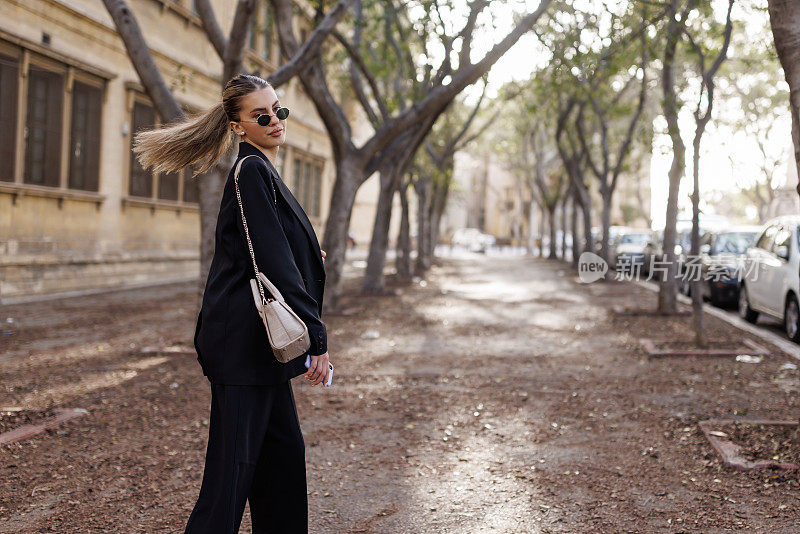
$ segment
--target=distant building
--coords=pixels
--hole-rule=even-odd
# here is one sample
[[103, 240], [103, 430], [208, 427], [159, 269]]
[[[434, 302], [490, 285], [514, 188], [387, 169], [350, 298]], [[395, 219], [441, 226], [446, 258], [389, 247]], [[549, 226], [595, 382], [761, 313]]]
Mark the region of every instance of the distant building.
[[[109, 15], [99, 0], [3, 0], [0, 4], [0, 300], [7, 302], [15, 297], [170, 280], [196, 279], [199, 274], [199, 214], [197, 181], [187, 172], [168, 175], [143, 171], [130, 151], [133, 133], [160, 121], [142, 87]], [[187, 112], [200, 111], [215, 104], [221, 96], [221, 63], [203, 31], [192, 0], [128, 0], [162, 74]], [[330, 144], [324, 126], [296, 79], [277, 91], [292, 110], [286, 145], [279, 151], [279, 171], [307, 211], [321, 237], [334, 176]], [[267, 2], [259, 1], [244, 66], [268, 75], [280, 62], [276, 35]], [[236, 0], [211, 1], [224, 31], [231, 25]], [[297, 18], [304, 39], [309, 24]]]
[[460, 151], [455, 154], [452, 189], [448, 197], [448, 203], [440, 225], [440, 239], [448, 243], [454, 231], [460, 228], [476, 228], [497, 238], [498, 243], [522, 245], [522, 240], [527, 233], [527, 220], [524, 214], [524, 202], [531, 197], [519, 180], [505, 164], [498, 154], [488, 151], [477, 154], [470, 151]]
[[[530, 217], [528, 206], [531, 202], [531, 193], [523, 180], [505, 166], [500, 155], [488, 152], [478, 155], [465, 151], [457, 153], [454, 174], [454, 186], [442, 224], [444, 240], [458, 228], [473, 227], [495, 236], [498, 241], [525, 247], [528, 234], [528, 227], [532, 224], [534, 234], [538, 238], [543, 232], [546, 240], [550, 238], [549, 221], [542, 222], [543, 213], [538, 204], [533, 203], [533, 213]], [[650, 210], [649, 156], [643, 156], [641, 163], [633, 171], [620, 176], [611, 205], [611, 224], [648, 228], [650, 223], [646, 216]], [[592, 213], [593, 225], [600, 226], [602, 203], [597, 192], [596, 180], [587, 170], [586, 179], [594, 198]], [[556, 229], [562, 229], [562, 204], [558, 203], [554, 216]], [[567, 225], [571, 224], [572, 201], [567, 205]], [[577, 205], [579, 232], [582, 232], [581, 213]]]
[[773, 218], [781, 215], [796, 214], [800, 213], [800, 196], [797, 190], [798, 181], [797, 166], [794, 160], [794, 151], [793, 148], [787, 152], [791, 159], [787, 163], [786, 181], [776, 189], [774, 197], [767, 211], [767, 219]]

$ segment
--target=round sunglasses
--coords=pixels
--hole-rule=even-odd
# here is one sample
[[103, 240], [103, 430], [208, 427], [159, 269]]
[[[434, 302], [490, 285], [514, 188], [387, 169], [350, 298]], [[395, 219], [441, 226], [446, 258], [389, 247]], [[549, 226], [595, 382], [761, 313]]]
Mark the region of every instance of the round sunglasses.
[[[240, 120], [239, 122], [257, 123], [261, 126], [268, 126], [271, 121], [271, 115], [266, 113], [262, 114], [258, 114], [255, 121], [247, 120]], [[283, 120], [287, 118], [290, 112], [289, 108], [285, 107], [281, 107], [276, 110], [275, 115], [279, 120]]]

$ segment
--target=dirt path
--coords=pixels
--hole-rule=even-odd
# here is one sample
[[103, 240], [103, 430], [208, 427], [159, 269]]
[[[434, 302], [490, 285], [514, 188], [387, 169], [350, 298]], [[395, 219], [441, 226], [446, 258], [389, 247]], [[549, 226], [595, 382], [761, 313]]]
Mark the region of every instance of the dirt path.
[[[330, 389], [310, 388], [297, 379], [295, 388], [306, 444], [312, 532], [350, 533], [603, 532], [797, 532], [798, 479], [724, 470], [699, 433], [697, 419], [738, 415], [784, 419], [797, 417], [800, 374], [780, 367], [790, 359], [778, 353], [757, 364], [739, 363], [730, 358], [675, 358], [649, 360], [635, 342], [641, 336], [677, 338], [688, 334], [687, 319], [613, 316], [608, 309], [616, 304], [654, 305], [654, 294], [623, 282], [580, 286], [560, 264], [522, 257], [473, 257], [447, 260], [433, 271], [426, 285], [403, 288], [400, 297], [351, 297], [344, 307], [357, 310], [352, 315], [327, 317], [337, 385]], [[90, 414], [30, 440], [0, 448], [0, 532], [181, 532], [199, 487], [207, 433], [209, 390], [194, 357], [140, 355], [141, 345], [191, 340], [194, 312], [176, 304], [193, 295], [189, 283], [130, 292], [5, 307], [0, 315], [16, 317], [23, 328], [0, 348], [0, 406], [87, 408]], [[710, 317], [711, 337], [742, 338], [744, 334]], [[127, 304], [120, 312], [110, 313], [120, 298]], [[250, 532], [248, 516], [241, 531]]]

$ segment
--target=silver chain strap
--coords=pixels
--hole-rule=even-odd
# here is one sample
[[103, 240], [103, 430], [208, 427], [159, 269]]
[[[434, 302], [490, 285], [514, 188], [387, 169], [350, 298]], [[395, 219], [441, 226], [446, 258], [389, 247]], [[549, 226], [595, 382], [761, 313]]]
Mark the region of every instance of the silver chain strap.
[[[238, 162], [234, 175], [235, 184], [237, 199], [240, 209], [243, 224], [248, 245], [249, 250], [253, 263], [257, 283], [262, 300], [262, 302], [268, 302], [275, 299], [266, 299], [261, 281], [258, 277], [258, 270], [246, 220], [244, 213], [238, 181], [239, 172], [243, 161], [249, 157], [257, 157], [255, 156], [246, 156]], [[278, 205], [276, 195], [274, 199], [276, 206]], [[273, 194], [275, 195], [274, 184], [273, 186]]]

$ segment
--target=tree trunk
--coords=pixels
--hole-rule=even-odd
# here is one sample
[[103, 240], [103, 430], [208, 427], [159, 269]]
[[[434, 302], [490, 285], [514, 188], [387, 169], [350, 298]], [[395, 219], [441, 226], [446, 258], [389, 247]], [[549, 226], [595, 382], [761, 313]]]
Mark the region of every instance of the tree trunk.
[[[692, 229], [690, 254], [692, 258], [699, 258], [699, 174], [700, 144], [705, 124], [698, 126], [693, 143], [693, 191], [691, 196], [692, 204]], [[700, 348], [707, 348], [708, 344], [702, 307], [701, 276], [694, 276], [690, 281], [694, 328], [696, 345]]]
[[395, 165], [390, 165], [380, 171], [380, 189], [365, 273], [360, 290], [366, 293], [381, 294], [384, 289], [384, 279], [383, 272], [385, 265], [394, 194], [397, 188], [398, 171]]
[[547, 217], [545, 207], [543, 204], [540, 204], [540, 246], [539, 255], [540, 259], [545, 257], [544, 247], [545, 241], [544, 242], [545, 235], [547, 228]]
[[[726, 57], [732, 31], [731, 12], [734, 0], [729, 0], [729, 7], [727, 12], [725, 34], [723, 46], [709, 69], [705, 70], [704, 54], [699, 46], [694, 47], [700, 59], [699, 65], [702, 83], [706, 93], [706, 110], [702, 113], [702, 98], [698, 103], [697, 108], [694, 114], [696, 125], [695, 134], [693, 142], [693, 158], [692, 227], [690, 254], [693, 259], [699, 260], [699, 168], [701, 140], [708, 122], [711, 118], [714, 100], [714, 75]], [[696, 342], [697, 346], [701, 348], [707, 348], [708, 344], [705, 328], [702, 305], [701, 282], [700, 277], [690, 281]]]
[[[583, 171], [580, 166], [580, 158], [573, 157], [565, 159], [565, 155], [562, 155], [570, 180], [570, 184], [575, 194], [575, 198], [581, 209], [581, 213], [583, 224], [583, 247], [581, 252], [588, 251], [594, 253], [594, 245], [591, 230], [591, 197], [587, 186], [584, 179]], [[577, 247], [577, 242], [573, 240], [573, 247]]]
[[401, 204], [401, 220], [398, 232], [396, 251], [396, 259], [395, 264], [398, 277], [406, 279], [412, 275], [411, 264], [410, 216], [409, 209], [408, 192], [409, 184], [406, 180], [398, 190]]
[[[428, 239], [428, 265], [431, 265], [436, 256], [436, 247], [439, 243], [439, 228], [441, 227], [442, 217], [447, 200], [447, 193], [446, 191], [438, 198], [442, 199], [433, 204], [433, 213], [431, 217], [431, 222], [430, 239]], [[437, 196], [433, 198], [436, 200]]]
[[673, 141], [673, 149], [674, 153], [673, 160], [669, 173], [669, 187], [665, 226], [663, 235], [662, 258], [661, 266], [665, 269], [660, 275], [661, 277], [658, 298], [658, 311], [667, 314], [677, 313], [677, 290], [676, 277], [677, 273], [674, 250], [675, 245], [679, 187], [683, 172], [683, 163], [685, 156], [685, 148], [682, 141]]
[[393, 155], [387, 159], [380, 169], [380, 191], [364, 280], [362, 282], [362, 291], [369, 293], [381, 293], [384, 289], [384, 279], [383, 272], [385, 265], [394, 194], [399, 188], [416, 152], [430, 130], [438, 115], [430, 117], [420, 125], [419, 129], [414, 131], [409, 135], [404, 135], [397, 138], [387, 149]]
[[[572, 162], [572, 185], [575, 192], [576, 198], [581, 209], [581, 216], [583, 224], [583, 246], [581, 252], [590, 252], [594, 253], [594, 245], [591, 230], [591, 198], [588, 189], [585, 184], [577, 162]], [[576, 246], [574, 242], [572, 246]]]
[[681, 138], [678, 122], [678, 107], [674, 76], [674, 66], [677, 44], [682, 32], [684, 19], [676, 20], [678, 0], [672, 0], [672, 12], [669, 19], [662, 73], [663, 109], [668, 125], [668, 132], [673, 146], [673, 158], [669, 173], [669, 190], [666, 214], [666, 222], [663, 237], [663, 267], [666, 272], [662, 271], [658, 299], [658, 312], [672, 314], [677, 311], [677, 294], [675, 257], [674, 253], [680, 181], [684, 173], [685, 159], [685, 146]]
[[224, 185], [228, 173], [223, 169], [232, 165], [230, 161], [232, 154], [228, 153], [220, 163], [215, 166], [199, 179], [200, 229], [201, 240], [200, 247], [200, 278], [198, 291], [201, 296], [204, 290], [206, 281], [215, 250], [215, 233], [218, 213]]
[[549, 251], [548, 255], [548, 259], [557, 259], [556, 232], [556, 225], [555, 206], [553, 206], [548, 208], [547, 213], [549, 229], [550, 241]]
[[591, 205], [585, 202], [581, 204], [584, 240], [583, 251], [588, 251], [594, 253], [594, 245], [591, 233]]
[[[800, 45], [800, 4], [795, 0], [768, 0], [768, 7], [775, 47], [780, 61], [785, 74], [785, 78], [790, 88], [790, 100], [789, 105], [792, 118], [792, 135], [796, 167], [800, 176]], [[797, 190], [800, 195], [800, 182], [798, 182]]]
[[610, 265], [612, 260], [609, 256], [610, 252], [610, 217], [612, 197], [612, 191], [608, 188], [601, 187], [602, 208], [601, 215], [602, 239], [600, 253], [601, 257]]
[[573, 189], [573, 194], [569, 195], [571, 199], [571, 213], [572, 248], [571, 263], [573, 268], [577, 269], [579, 256], [578, 253], [578, 230], [577, 215], [578, 217], [576, 202], [576, 194]]
[[527, 202], [528, 206], [527, 214], [528, 218], [528, 230], [526, 246], [526, 251], [527, 255], [532, 256], [534, 255], [535, 243], [535, 236], [536, 236], [534, 228], [535, 222], [535, 204], [532, 200]]
[[[798, 46], [800, 39], [800, 5], [794, 0], [768, 0], [768, 7], [770, 19], [776, 50], [785, 74], [785, 78], [790, 88], [790, 100], [789, 105], [792, 118], [792, 136], [796, 168], [800, 177], [800, 50]], [[800, 443], [800, 427], [798, 427], [792, 438], [795, 443]], [[800, 195], [800, 180], [796, 190]]]
[[425, 262], [429, 269], [432, 264], [435, 257], [435, 249], [439, 239], [439, 234], [440, 222], [443, 215], [448, 194], [448, 184], [445, 182], [435, 182], [431, 196], [431, 203], [429, 208], [428, 223], [429, 224]]
[[341, 292], [342, 277], [346, 256], [347, 239], [351, 214], [357, 190], [357, 185], [361, 180], [360, 170], [361, 166], [357, 161], [347, 159], [341, 161], [337, 166], [336, 173], [337, 177], [334, 183], [330, 203], [330, 208], [326, 223], [322, 246], [326, 253], [325, 269], [326, 273], [326, 297], [324, 301], [324, 309], [335, 309], [338, 304], [338, 298]]
[[561, 245], [561, 260], [566, 262], [567, 248], [566, 238], [567, 232], [567, 212], [568, 200], [570, 196], [568, 194], [563, 197], [561, 204], [561, 228], [562, 232]]
[[427, 252], [429, 248], [428, 243], [430, 239], [430, 221], [429, 216], [430, 212], [429, 208], [430, 200], [431, 179], [429, 177], [419, 176], [414, 185], [417, 198], [417, 256], [414, 271], [416, 275], [422, 277], [429, 267]]
[[432, 185], [431, 197], [429, 209], [429, 235], [426, 252], [427, 252], [426, 264], [429, 268], [432, 264], [435, 254], [435, 249], [439, 241], [439, 236], [440, 223], [446, 207], [451, 185], [454, 168], [454, 157], [452, 151], [449, 155], [441, 160], [441, 166], [439, 167], [440, 179], [434, 182]]

